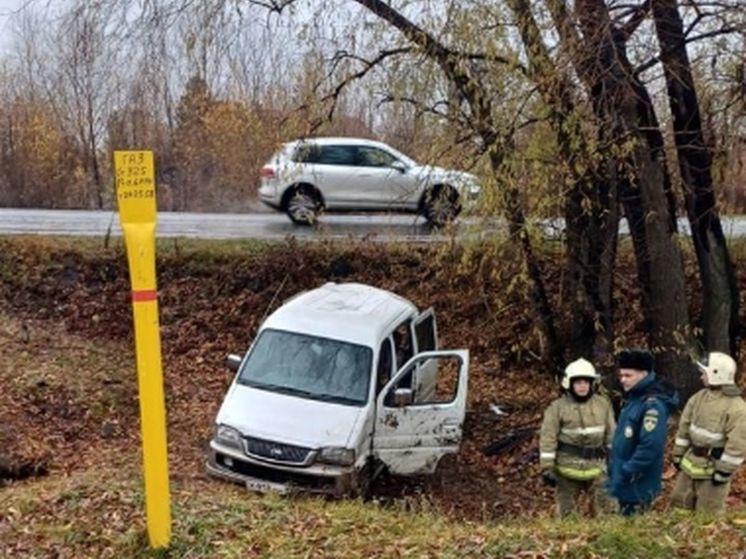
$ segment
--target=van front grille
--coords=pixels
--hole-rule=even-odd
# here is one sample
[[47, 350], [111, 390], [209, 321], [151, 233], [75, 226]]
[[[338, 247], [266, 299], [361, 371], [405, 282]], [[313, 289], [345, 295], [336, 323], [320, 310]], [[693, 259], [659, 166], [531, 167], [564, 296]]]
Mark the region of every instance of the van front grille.
[[313, 449], [250, 437], [244, 437], [246, 454], [262, 459], [270, 460], [274, 462], [296, 465], [308, 465], [312, 457]]

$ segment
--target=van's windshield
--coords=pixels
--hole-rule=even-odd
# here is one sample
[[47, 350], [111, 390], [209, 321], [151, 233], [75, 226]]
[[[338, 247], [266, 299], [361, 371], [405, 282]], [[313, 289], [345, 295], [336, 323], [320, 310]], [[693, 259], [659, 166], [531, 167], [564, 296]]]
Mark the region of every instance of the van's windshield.
[[300, 397], [352, 405], [364, 405], [369, 395], [372, 354], [372, 350], [367, 347], [309, 335], [267, 329], [260, 334], [240, 372], [238, 382], [255, 388], [295, 395]]

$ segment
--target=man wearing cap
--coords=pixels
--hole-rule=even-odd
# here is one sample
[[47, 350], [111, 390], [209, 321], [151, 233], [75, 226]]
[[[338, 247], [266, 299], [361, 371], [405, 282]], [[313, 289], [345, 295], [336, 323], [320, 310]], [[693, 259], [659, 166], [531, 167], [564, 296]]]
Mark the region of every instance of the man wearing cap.
[[613, 438], [609, 469], [609, 493], [618, 500], [621, 515], [629, 516], [648, 509], [660, 491], [667, 431], [668, 417], [678, 404], [678, 395], [671, 385], [656, 378], [653, 355], [648, 351], [637, 349], [627, 349], [617, 355], [618, 374], [624, 393], [624, 401]]
[[582, 494], [587, 494], [591, 500], [592, 513], [597, 514], [610, 511], [610, 502], [604, 490], [607, 451], [615, 426], [613, 411], [608, 399], [596, 393], [595, 388], [599, 377], [592, 363], [581, 358], [566, 366], [561, 382], [564, 394], [552, 402], [545, 412], [540, 433], [540, 465], [544, 483], [556, 488], [555, 498], [558, 517], [578, 512], [578, 500]]
[[671, 498], [672, 505], [676, 508], [708, 513], [718, 513], [724, 511], [726, 498], [729, 492], [731, 475], [742, 465], [746, 456], [746, 404], [741, 395], [741, 390], [735, 383], [736, 363], [730, 356], [719, 352], [711, 352], [704, 363], [696, 363], [702, 374], [702, 381], [705, 387], [690, 398], [683, 411], [675, 441], [673, 461], [679, 472]]

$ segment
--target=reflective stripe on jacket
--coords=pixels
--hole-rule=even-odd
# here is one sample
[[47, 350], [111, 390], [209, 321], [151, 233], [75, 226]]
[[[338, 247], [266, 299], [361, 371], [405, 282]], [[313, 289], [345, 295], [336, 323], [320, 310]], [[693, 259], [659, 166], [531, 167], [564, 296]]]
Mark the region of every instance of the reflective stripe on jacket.
[[734, 386], [707, 388], [700, 390], [687, 402], [681, 417], [675, 441], [673, 456], [681, 460], [681, 469], [694, 479], [705, 479], [711, 477], [715, 470], [730, 474], [736, 471], [743, 462], [746, 455], [746, 404], [740, 394], [740, 390]]
[[605, 472], [605, 460], [601, 456], [584, 457], [578, 452], [573, 452], [572, 448], [583, 449], [604, 449], [610, 444], [615, 426], [612, 407], [607, 399], [603, 396], [595, 394], [584, 402], [576, 401], [571, 394], [566, 394], [551, 403], [545, 411], [540, 434], [540, 465], [542, 470], [553, 469], [565, 477], [578, 480], [593, 479]]

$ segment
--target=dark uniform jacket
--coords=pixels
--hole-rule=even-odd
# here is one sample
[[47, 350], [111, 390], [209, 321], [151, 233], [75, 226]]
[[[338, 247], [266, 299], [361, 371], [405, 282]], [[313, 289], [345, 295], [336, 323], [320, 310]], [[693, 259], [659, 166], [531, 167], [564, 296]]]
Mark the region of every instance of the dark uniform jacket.
[[658, 380], [652, 371], [626, 394], [613, 439], [609, 469], [609, 493], [621, 503], [650, 503], [660, 491], [667, 430], [668, 417], [678, 404], [678, 394], [671, 386]]

